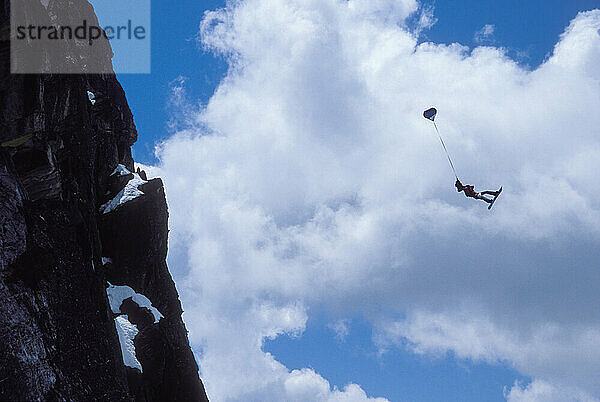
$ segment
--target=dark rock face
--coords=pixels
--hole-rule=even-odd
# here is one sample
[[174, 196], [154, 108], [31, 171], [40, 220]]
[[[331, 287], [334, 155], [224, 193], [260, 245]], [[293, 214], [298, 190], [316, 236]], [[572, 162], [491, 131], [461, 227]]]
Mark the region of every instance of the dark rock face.
[[[125, 95], [114, 74], [96, 75], [11, 75], [8, 43], [9, 0], [0, 1], [0, 400], [70, 401], [74, 400], [207, 401], [181, 317], [182, 310], [175, 287], [166, 265], [168, 214], [161, 179], [147, 181], [143, 172], [135, 173], [130, 148], [138, 135]], [[81, 15], [93, 15], [93, 10], [86, 0], [50, 0], [47, 9], [38, 1], [22, 0], [28, 4], [24, 12], [48, 14], [48, 18], [68, 21]], [[132, 355], [140, 367], [128, 366], [123, 337], [119, 337], [117, 317], [134, 330]], [[108, 282], [132, 291], [135, 296], [124, 298], [111, 308], [107, 294]], [[133, 200], [121, 195], [126, 186], [135, 186], [137, 196]], [[105, 63], [110, 63], [111, 51], [107, 46]], [[88, 91], [96, 95], [94, 105], [88, 98]], [[122, 174], [113, 173], [120, 164]]]

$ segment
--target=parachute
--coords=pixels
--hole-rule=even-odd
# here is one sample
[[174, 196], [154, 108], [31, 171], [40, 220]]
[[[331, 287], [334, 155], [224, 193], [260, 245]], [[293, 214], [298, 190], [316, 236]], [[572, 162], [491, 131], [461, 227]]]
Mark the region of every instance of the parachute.
[[433, 107], [429, 109], [428, 109], [423, 112], [423, 116], [427, 119], [431, 121], [432, 121], [438, 136], [445, 152], [453, 172], [456, 178], [458, 179], [457, 173], [446, 146], [440, 134], [436, 124], [435, 122], [435, 118], [437, 114], [437, 109]]
[[432, 107], [432, 108], [429, 109], [423, 112], [423, 116], [427, 119], [431, 120], [433, 122], [437, 114], [437, 109]]

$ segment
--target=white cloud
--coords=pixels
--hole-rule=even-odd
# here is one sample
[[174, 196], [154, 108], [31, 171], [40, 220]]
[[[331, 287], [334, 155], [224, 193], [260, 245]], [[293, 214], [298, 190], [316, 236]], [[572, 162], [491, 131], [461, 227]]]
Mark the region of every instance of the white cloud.
[[383, 402], [387, 399], [379, 398], [368, 398], [364, 391], [356, 384], [349, 384], [341, 391], [336, 388], [331, 391], [328, 382], [312, 370], [309, 369], [293, 370], [284, 382], [285, 392], [285, 399], [281, 400], [303, 402], [301, 401], [346, 402], [364, 401]]
[[[387, 325], [378, 340], [383, 348], [389, 347], [388, 341], [406, 343], [407, 339], [410, 348], [417, 353], [442, 355], [451, 351], [459, 358], [494, 363], [505, 361], [518, 370], [536, 378], [544, 378], [563, 388], [574, 386], [584, 389], [593, 390], [597, 389], [597, 379], [589, 374], [600, 370], [600, 326], [575, 325], [563, 326], [548, 322], [529, 328], [525, 331], [508, 330], [473, 311], [463, 311], [459, 314], [433, 314], [420, 311], [412, 314], [407, 320]], [[534, 382], [530, 388], [538, 389]]]
[[[397, 23], [402, 23], [408, 17], [418, 9], [418, 4], [417, 0], [348, 0], [347, 5], [348, 9], [353, 16], [372, 18], [379, 22], [382, 21]], [[341, 3], [335, 4], [328, 2], [333, 5], [339, 7]]]
[[[420, 44], [400, 21], [419, 9], [415, 1], [249, 0], [206, 14], [200, 33], [206, 47], [227, 57], [232, 67], [207, 106], [198, 110], [182, 97], [182, 86], [177, 84], [177, 101], [185, 127], [159, 147], [160, 173], [165, 181], [170, 211], [170, 266], [176, 276], [186, 312], [185, 317], [211, 400], [367, 400], [358, 384], [338, 390], [311, 369], [290, 371], [261, 349], [264, 339], [304, 331], [311, 305], [329, 312], [333, 321], [361, 314], [377, 325], [388, 347], [407, 340], [416, 353], [454, 353], [460, 358], [507, 363], [535, 380], [528, 388], [513, 387], [507, 397], [531, 394], [540, 384], [600, 396], [595, 374], [600, 368], [600, 312], [597, 308], [600, 202], [596, 195], [600, 180], [594, 169], [600, 156], [600, 141], [590, 111], [600, 108], [600, 11], [578, 14], [562, 37], [552, 57], [533, 72], [522, 69], [499, 49]], [[493, 212], [453, 191], [453, 178], [431, 125], [420, 116], [430, 104], [439, 108], [438, 123], [463, 181], [486, 187], [505, 186]]]
[[579, 401], [592, 402], [598, 401], [599, 400], [577, 390], [565, 388], [561, 389], [543, 381], [536, 380], [526, 386], [515, 383], [513, 387], [508, 390], [505, 395], [508, 402], [575, 402]]
[[488, 43], [493, 40], [492, 39], [493, 35], [495, 31], [495, 26], [492, 24], [486, 24], [479, 30], [474, 34], [474, 41], [479, 44]]
[[438, 19], [434, 15], [434, 8], [432, 5], [429, 5], [421, 7], [419, 16], [414, 33], [417, 37], [423, 30], [429, 29], [437, 23]]
[[339, 319], [334, 322], [329, 324], [328, 327], [335, 333], [335, 337], [340, 341], [344, 341], [349, 333], [350, 320], [346, 319]]

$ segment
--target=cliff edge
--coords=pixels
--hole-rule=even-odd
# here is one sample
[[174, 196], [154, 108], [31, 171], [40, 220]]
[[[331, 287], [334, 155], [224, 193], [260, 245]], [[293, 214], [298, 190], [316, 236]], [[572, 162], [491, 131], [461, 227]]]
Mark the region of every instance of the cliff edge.
[[[176, 289], [166, 265], [168, 216], [163, 186], [160, 179], [148, 180], [143, 171], [135, 171], [130, 148], [137, 138], [137, 131], [124, 92], [114, 74], [40, 74], [20, 75], [10, 74], [10, 0], [0, 0], [0, 340], [0, 400], [64, 401], [79, 400], [208, 401], [181, 317], [182, 310]], [[46, 18], [54, 23], [80, 16], [95, 20], [93, 8], [86, 0], [52, 0], [45, 2], [23, 0], [23, 14]], [[62, 62], [64, 58], [53, 53], [44, 59], [45, 63]], [[112, 53], [108, 44], [102, 62], [110, 65]], [[63, 55], [78, 56], [78, 49], [66, 46]]]

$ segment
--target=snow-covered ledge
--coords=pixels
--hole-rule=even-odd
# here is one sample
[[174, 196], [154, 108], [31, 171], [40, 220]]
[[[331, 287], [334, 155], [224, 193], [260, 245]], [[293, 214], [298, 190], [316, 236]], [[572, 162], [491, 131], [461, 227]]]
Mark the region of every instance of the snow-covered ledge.
[[133, 178], [129, 180], [123, 189], [112, 199], [100, 207], [100, 211], [105, 214], [106, 214], [114, 210], [121, 205], [145, 194], [137, 188], [143, 184], [147, 183], [147, 181], [142, 179], [139, 174], [130, 172], [123, 164], [119, 164], [110, 176], [123, 176], [133, 174]]

